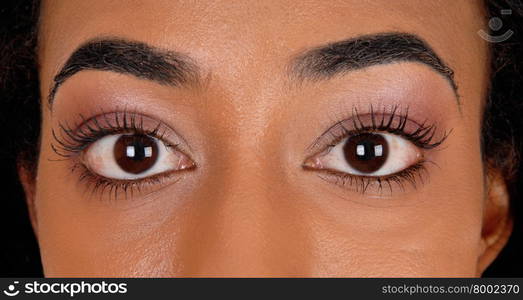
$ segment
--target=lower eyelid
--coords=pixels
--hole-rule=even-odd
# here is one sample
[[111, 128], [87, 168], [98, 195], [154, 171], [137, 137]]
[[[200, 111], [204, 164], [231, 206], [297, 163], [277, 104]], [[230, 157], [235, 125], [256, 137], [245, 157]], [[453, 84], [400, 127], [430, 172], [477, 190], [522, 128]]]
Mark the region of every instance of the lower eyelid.
[[94, 173], [81, 163], [75, 163], [71, 169], [71, 173], [76, 175], [79, 188], [83, 189], [85, 193], [91, 197], [96, 196], [100, 199], [107, 200], [131, 199], [138, 196], [142, 198], [161, 191], [165, 188], [174, 184], [181, 180], [184, 175], [183, 172], [172, 171], [158, 174], [138, 180], [117, 180], [103, 177]]
[[363, 194], [369, 194], [383, 196], [393, 196], [398, 192], [406, 192], [410, 189], [416, 190], [428, 180], [429, 172], [427, 165], [429, 161], [423, 160], [397, 173], [382, 177], [378, 176], [362, 176], [343, 173], [327, 169], [319, 170], [318, 176], [330, 184], [335, 184], [345, 189]]
[[[372, 188], [371, 184], [378, 183], [378, 185], [381, 185], [380, 190], [383, 190], [383, 183], [386, 182], [387, 188], [394, 184], [401, 188], [403, 186], [398, 179], [399, 174], [402, 173], [403, 178], [407, 178], [406, 184], [414, 179], [414, 174], [408, 172], [419, 171], [424, 170], [423, 164], [426, 162], [422, 161], [415, 165], [405, 170], [410, 169], [407, 173], [398, 172], [398, 174], [394, 174], [385, 178], [372, 178], [361, 176], [349, 175], [353, 177], [341, 177], [333, 172], [323, 174], [323, 175], [328, 174], [334, 176], [339, 176], [336, 178], [342, 178], [341, 180], [346, 182], [348, 181], [353, 181], [361, 180], [361, 186], [360, 191], [367, 192], [369, 188]], [[106, 179], [102, 179], [98, 176], [97, 178], [92, 177], [90, 178], [98, 180], [93, 184], [98, 188], [108, 187]], [[349, 127], [344, 126], [344, 123], [339, 122], [339, 126], [340, 134], [346, 134]], [[121, 186], [119, 187], [109, 187], [112, 192], [116, 189], [122, 189], [126, 191], [130, 188]], [[152, 179], [149, 183], [153, 183], [156, 179], [156, 183], [160, 182], [161, 177]], [[86, 180], [88, 177], [88, 175], [83, 175], [81, 180]], [[355, 179], [354, 177], [363, 177], [359, 179]], [[131, 191], [133, 186], [137, 186], [132, 184], [131, 185]], [[414, 187], [416, 182], [412, 182]], [[120, 182], [121, 185], [125, 182]], [[350, 122], [346, 120], [345, 122]]]
[[[169, 150], [180, 152], [180, 157], [189, 157], [185, 149], [190, 149], [183, 144], [184, 140], [165, 124], [146, 116], [132, 112], [113, 112], [86, 119], [82, 117], [82, 124], [72, 127], [60, 125], [59, 131], [53, 130], [53, 141], [50, 147], [63, 159], [49, 159], [53, 161], [67, 161], [70, 165], [71, 172], [78, 178], [79, 187], [84, 188], [90, 195], [97, 194], [102, 198], [114, 198], [127, 197], [138, 194], [142, 197], [146, 194], [152, 194], [181, 179], [185, 170], [191, 170], [197, 165], [190, 159], [191, 165], [185, 160], [179, 159], [176, 165], [184, 167], [135, 179], [118, 179], [102, 177], [87, 166], [93, 161], [86, 161], [85, 152], [93, 143], [107, 136], [125, 133], [150, 135], [162, 141]], [[128, 114], [125, 118], [123, 114]], [[131, 113], [134, 117], [130, 117]]]
[[92, 172], [112, 178], [120, 177], [119, 180], [138, 180], [149, 176], [152, 174], [162, 173], [171, 169], [181, 170], [180, 165], [185, 169], [189, 167], [185, 165], [181, 165], [183, 156], [185, 158], [185, 154], [175, 149], [176, 147], [171, 148], [156, 138], [155, 140], [158, 146], [158, 156], [157, 161], [155, 164], [156, 168], [148, 169], [146, 172], [134, 175], [127, 174], [118, 166], [116, 161], [105, 156], [113, 156], [113, 143], [123, 134], [117, 134], [104, 137], [90, 145], [81, 155], [81, 160]]
[[[408, 108], [406, 113], [400, 112], [399, 106], [388, 109], [383, 108], [380, 112], [372, 109], [363, 114], [353, 113], [351, 117], [337, 122], [321, 135], [309, 148], [312, 153], [305, 161], [302, 166], [306, 170], [318, 172], [318, 176], [331, 183], [335, 183], [343, 188], [359, 192], [377, 194], [382, 196], [387, 189], [389, 194], [401, 191], [416, 189], [421, 186], [427, 181], [429, 173], [427, 166], [431, 163], [435, 165], [427, 156], [428, 152], [442, 144], [446, 139], [452, 130], [448, 132], [440, 129], [435, 123], [413, 121], [408, 116]], [[409, 163], [405, 163], [408, 167], [389, 175], [350, 174], [331, 169], [318, 158], [327, 154], [336, 146], [349, 136], [365, 133], [380, 133], [380, 132], [398, 136], [412, 144], [418, 151]], [[391, 126], [382, 126], [383, 123]]]
[[390, 173], [397, 173], [397, 170], [410, 166], [423, 159], [423, 151], [403, 138], [399, 137], [394, 137], [393, 134], [376, 132], [385, 138], [388, 143], [389, 148], [387, 156], [389, 156], [383, 166], [378, 170], [371, 174], [365, 174], [353, 169], [345, 159], [342, 148], [350, 137], [348, 137], [338, 143], [337, 145], [331, 146], [324, 151], [307, 159], [303, 165], [313, 169], [329, 169], [335, 171], [350, 173], [353, 175], [366, 176], [386, 176]]

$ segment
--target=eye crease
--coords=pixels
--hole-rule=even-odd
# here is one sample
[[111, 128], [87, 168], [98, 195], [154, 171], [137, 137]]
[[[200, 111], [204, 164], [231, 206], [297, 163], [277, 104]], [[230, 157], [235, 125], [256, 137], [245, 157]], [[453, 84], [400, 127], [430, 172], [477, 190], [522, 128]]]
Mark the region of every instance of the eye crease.
[[369, 187], [374, 186], [376, 191], [381, 194], [384, 185], [393, 193], [393, 183], [404, 190], [406, 181], [416, 188], [417, 181], [423, 181], [422, 175], [426, 173], [425, 164], [429, 162], [434, 163], [426, 158], [425, 152], [440, 146], [451, 132], [439, 134], [436, 124], [429, 125], [427, 121], [420, 123], [411, 120], [408, 114], [408, 108], [402, 112], [397, 105], [389, 109], [384, 107], [379, 111], [375, 111], [371, 105], [369, 113], [360, 113], [354, 107], [351, 117], [337, 123], [331, 127], [314, 143], [312, 147], [321, 149], [306, 159], [303, 165], [304, 169], [321, 172], [320, 177], [345, 187], [355, 189], [363, 193], [369, 191]]

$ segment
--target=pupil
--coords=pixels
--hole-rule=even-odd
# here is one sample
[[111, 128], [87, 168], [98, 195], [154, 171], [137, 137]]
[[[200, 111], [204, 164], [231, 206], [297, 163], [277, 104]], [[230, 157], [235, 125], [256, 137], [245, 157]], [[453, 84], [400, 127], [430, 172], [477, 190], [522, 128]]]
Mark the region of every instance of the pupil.
[[158, 149], [156, 141], [151, 137], [144, 135], [122, 135], [117, 140], [114, 147], [114, 157], [119, 167], [123, 170], [129, 173], [138, 174], [146, 171], [154, 165], [158, 157]]
[[383, 136], [378, 134], [364, 133], [349, 138], [343, 147], [344, 156], [349, 165], [353, 168], [362, 173], [371, 173], [380, 169], [384, 164], [388, 156], [388, 146], [387, 142]]

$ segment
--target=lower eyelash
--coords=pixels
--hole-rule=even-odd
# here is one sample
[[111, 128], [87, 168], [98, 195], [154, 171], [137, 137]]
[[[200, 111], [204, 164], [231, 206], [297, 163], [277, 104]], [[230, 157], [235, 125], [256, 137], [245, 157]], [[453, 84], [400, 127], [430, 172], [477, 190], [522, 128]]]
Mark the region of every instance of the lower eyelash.
[[[332, 126], [316, 140], [310, 148], [318, 148], [318, 144], [322, 144], [322, 139], [327, 138], [328, 142], [323, 142], [325, 148], [321, 152], [326, 150], [335, 146], [347, 137], [364, 133], [383, 132], [395, 134], [408, 140], [418, 147], [427, 150], [433, 149], [439, 146], [445, 141], [452, 131], [444, 132], [441, 137], [436, 138], [436, 132], [438, 128], [436, 124], [427, 124], [427, 121], [420, 123], [410, 121], [408, 117], [408, 107], [401, 113], [399, 105], [394, 105], [388, 110], [384, 106], [377, 112], [371, 104], [370, 106], [367, 121], [363, 120], [364, 115], [359, 113], [357, 108], [353, 106], [351, 117], [345, 120], [339, 121]], [[370, 186], [375, 186], [380, 194], [385, 190], [389, 190], [392, 194], [393, 187], [398, 187], [404, 191], [406, 184], [410, 184], [415, 190], [419, 183], [423, 183], [428, 171], [426, 167], [426, 163], [431, 163], [437, 166], [434, 162], [424, 159], [409, 167], [397, 173], [382, 177], [374, 176], [363, 176], [340, 172], [328, 169], [316, 170], [322, 173], [321, 177], [344, 187], [351, 186], [361, 193], [365, 193]], [[407, 122], [411, 122], [415, 124], [415, 129], [406, 133], [406, 126]], [[342, 130], [336, 130], [337, 127]]]
[[428, 171], [424, 165], [430, 161], [423, 160], [397, 173], [382, 177], [374, 176], [364, 176], [356, 175], [334, 171], [329, 169], [319, 170], [323, 174], [319, 177], [328, 181], [334, 181], [334, 183], [344, 187], [354, 187], [356, 191], [365, 194], [370, 185], [375, 184], [377, 191], [380, 195], [387, 189], [388, 189], [392, 195], [393, 189], [393, 185], [400, 188], [403, 192], [405, 189], [405, 184], [408, 183], [416, 190], [419, 182], [424, 183], [424, 176]]
[[[99, 196], [108, 195], [108, 200], [117, 200], [121, 195], [125, 199], [132, 198], [135, 192], [143, 193], [147, 186], [152, 185], [156, 186], [160, 185], [176, 172], [171, 172], [159, 174], [138, 180], [118, 180], [110, 179], [97, 175], [89, 170], [86, 166], [78, 162], [71, 168], [71, 172], [79, 172], [78, 182], [84, 184], [91, 197], [96, 194], [101, 195]], [[173, 180], [169, 185], [177, 182], [179, 180]], [[155, 189], [154, 192], [161, 190], [162, 189]], [[146, 196], [149, 194], [145, 194], [142, 196]]]
[[[149, 130], [144, 127], [144, 116], [131, 112], [125, 111], [121, 112], [104, 113], [88, 119], [80, 115], [81, 123], [73, 129], [67, 124], [59, 123], [60, 135], [53, 128], [52, 133], [54, 140], [51, 144], [52, 151], [63, 158], [57, 161], [72, 160], [71, 171], [73, 173], [77, 172], [80, 183], [84, 184], [90, 192], [91, 196], [95, 194], [103, 195], [107, 193], [110, 199], [115, 199], [122, 195], [126, 198], [132, 197], [134, 192], [141, 192], [149, 186], [158, 186], [165, 181], [169, 176], [173, 176], [172, 172], [163, 173], [137, 180], [119, 180], [106, 178], [93, 173], [79, 159], [75, 158], [93, 143], [106, 136], [116, 134], [128, 132], [136, 134], [142, 134], [154, 137], [161, 140], [165, 134], [165, 129], [162, 130], [163, 123], [155, 121], [153, 129]], [[172, 145], [164, 142], [167, 147], [176, 147], [176, 145]], [[178, 180], [172, 180], [171, 183], [175, 183]]]

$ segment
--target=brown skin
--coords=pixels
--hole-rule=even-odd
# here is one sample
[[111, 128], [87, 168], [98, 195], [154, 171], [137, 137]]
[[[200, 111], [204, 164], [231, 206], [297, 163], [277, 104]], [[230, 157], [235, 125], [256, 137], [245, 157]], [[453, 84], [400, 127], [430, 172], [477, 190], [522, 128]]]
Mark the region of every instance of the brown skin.
[[[486, 44], [475, 32], [485, 26], [483, 8], [471, 1], [339, 1], [310, 1], [220, 1], [184, 4], [176, 1], [133, 2], [103, 1], [44, 1], [41, 19], [39, 49], [41, 92], [46, 97], [54, 76], [72, 52], [85, 41], [102, 36], [116, 36], [187, 54], [199, 65], [205, 82], [180, 89], [112, 72], [82, 71], [67, 80], [57, 92], [53, 111], [42, 105], [43, 117], [40, 159], [35, 183], [22, 168], [21, 173], [41, 251], [45, 276], [460, 276], [480, 276], [504, 246], [511, 231], [505, 183], [495, 170], [484, 170], [480, 152], [480, 123], [488, 81]], [[106, 194], [90, 194], [76, 172], [70, 172], [71, 160], [60, 161], [49, 145], [53, 142], [51, 132], [61, 122], [75, 123], [78, 114], [92, 116], [95, 112], [120, 110], [125, 107], [167, 123], [185, 142], [186, 153], [198, 166], [125, 198], [112, 199]], [[428, 119], [451, 134], [441, 147], [424, 153], [432, 162], [420, 183], [383, 194], [373, 190], [364, 193], [322, 178], [319, 171], [305, 170], [302, 165], [312, 154], [307, 148], [331, 125], [349, 115], [353, 106], [367, 107], [370, 103], [408, 106], [414, 121]], [[462, 104], [460, 113], [448, 81], [428, 67], [414, 62], [375, 66], [329, 80], [296, 84], [288, 75], [289, 59], [307, 49], [365, 34], [393, 31], [412, 33], [422, 37], [454, 71]]]

